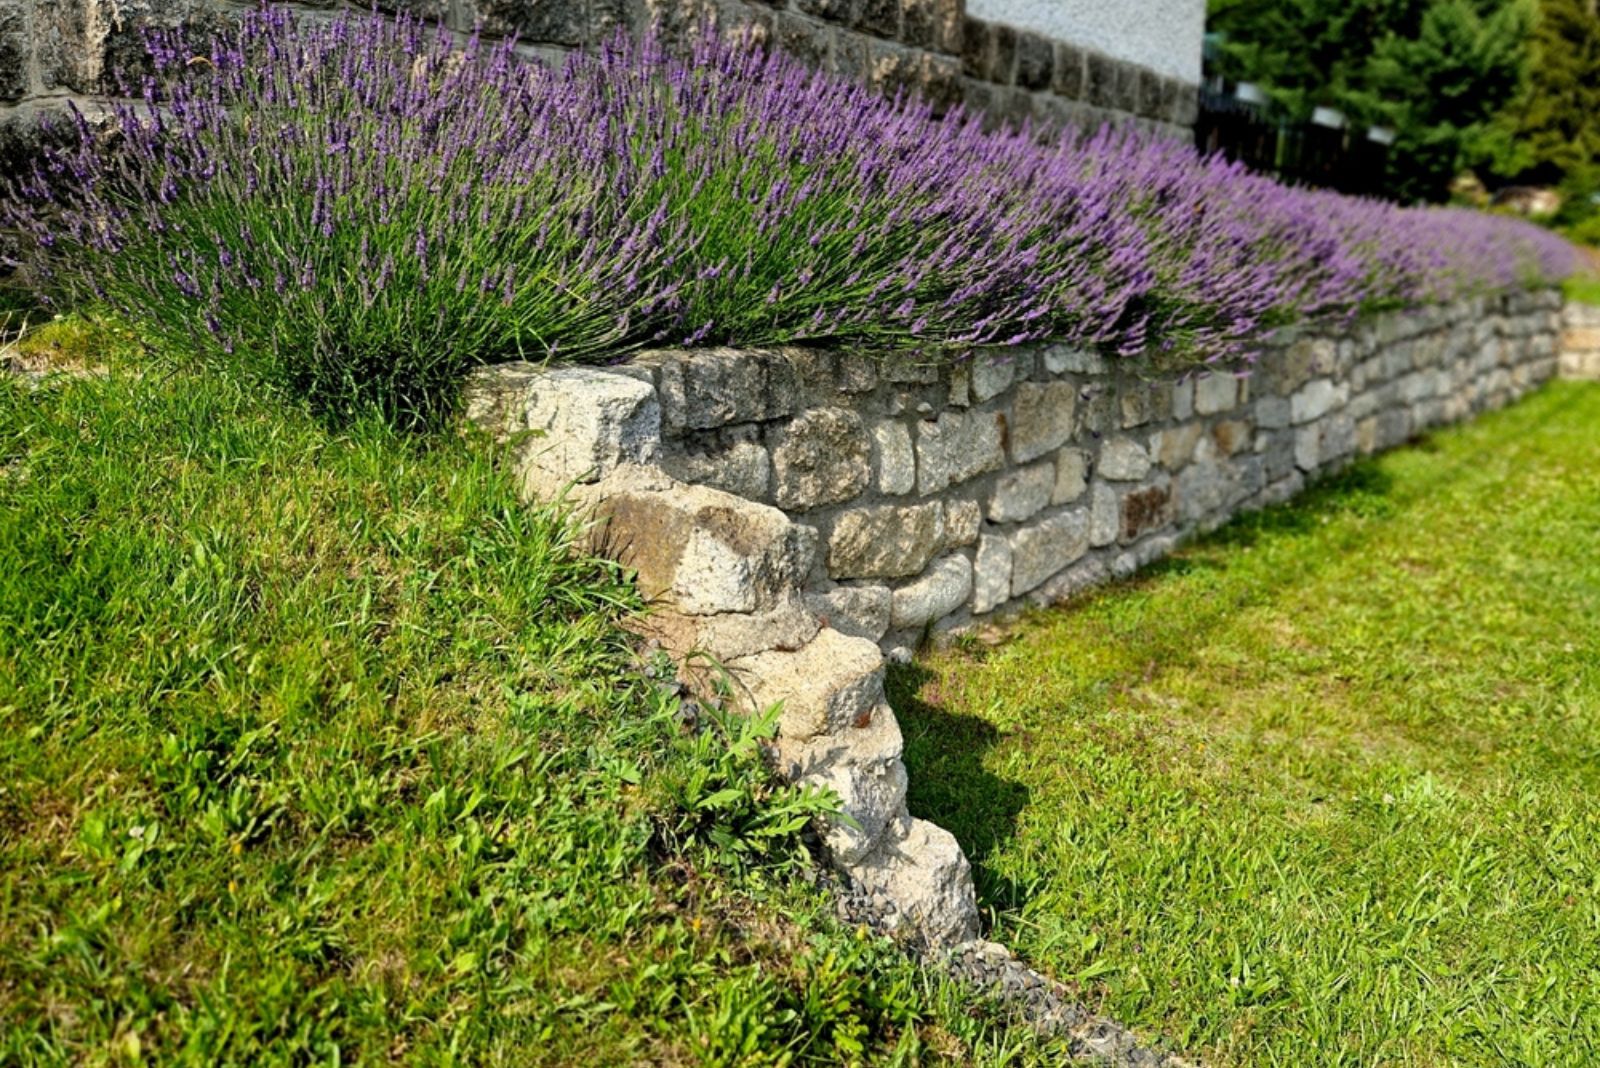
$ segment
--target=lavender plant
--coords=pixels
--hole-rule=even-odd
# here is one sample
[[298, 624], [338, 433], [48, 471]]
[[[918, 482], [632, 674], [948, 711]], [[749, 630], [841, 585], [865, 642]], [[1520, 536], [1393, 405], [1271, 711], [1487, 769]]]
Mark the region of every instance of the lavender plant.
[[895, 100], [707, 33], [686, 57], [622, 38], [555, 69], [517, 60], [511, 43], [455, 42], [413, 20], [353, 16], [311, 25], [264, 7], [199, 49], [174, 32], [150, 35], [151, 74], [105, 132], [82, 117], [8, 200], [3, 221], [23, 231], [31, 275], [58, 302], [101, 298], [177, 352], [267, 379], [336, 412], [375, 402], [400, 418], [428, 421], [449, 406], [452, 385], [467, 364], [512, 358], [611, 360], [642, 344], [835, 342], [956, 359], [974, 346], [1053, 338], [1129, 354], [1153, 350], [1166, 365], [1244, 366], [1260, 331], [1282, 322], [1550, 282], [1571, 271], [1573, 250], [1548, 232], [1499, 218], [1394, 206], [1283, 186], [1181, 144], [1109, 128], [1042, 144], [1031, 130], [988, 132], [959, 113], [938, 120], [919, 102]]

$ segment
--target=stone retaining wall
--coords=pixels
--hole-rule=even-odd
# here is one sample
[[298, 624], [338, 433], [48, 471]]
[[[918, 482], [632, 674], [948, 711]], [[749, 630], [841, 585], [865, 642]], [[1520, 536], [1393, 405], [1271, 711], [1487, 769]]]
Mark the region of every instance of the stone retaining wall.
[[[638, 34], [652, 25], [672, 40], [711, 17], [726, 31], [743, 30], [816, 66], [891, 92], [902, 88], [921, 93], [941, 111], [958, 102], [998, 120], [1093, 124], [1108, 119], [1133, 119], [1186, 137], [1197, 115], [1198, 89], [1193, 83], [1062, 40], [967, 15], [965, 0], [379, 0], [382, 9], [408, 11], [466, 34], [481, 25], [490, 35], [516, 35], [525, 53], [551, 59], [575, 48], [591, 47], [623, 26]], [[143, 54], [141, 35], [144, 26], [207, 25], [251, 6], [248, 0], [0, 0], [0, 164], [20, 158], [30, 150], [34, 117], [72, 100], [92, 111], [95, 102], [117, 93], [119, 75], [137, 74]], [[371, 4], [352, 0], [298, 0], [285, 6], [320, 17], [336, 9], [369, 10]]]
[[1564, 327], [1561, 346], [1561, 373], [1563, 377], [1600, 380], [1600, 306], [1570, 302], [1564, 313]]
[[829, 828], [825, 840], [839, 866], [938, 944], [959, 944], [977, 935], [977, 913], [967, 864], [951, 835], [906, 813], [900, 732], [883, 692], [883, 657], [907, 658], [919, 643], [1050, 603], [1164, 556], [1182, 539], [1248, 509], [1291, 497], [1311, 478], [1436, 426], [1507, 404], [1557, 373], [1560, 295], [1544, 290], [1384, 316], [1344, 332], [1284, 332], [1263, 347], [1255, 375], [1145, 381], [1094, 354], [1052, 345], [984, 353], [954, 368], [906, 368], [859, 354], [804, 349], [647, 352], [619, 367], [539, 369], [520, 363], [481, 369], [468, 387], [468, 416], [514, 444], [525, 493], [540, 498], [565, 492], [596, 517], [603, 548], [636, 569], [641, 590], [658, 605], [642, 628], [681, 658], [703, 653], [720, 667], [693, 680], [701, 688], [722, 684], [748, 707], [782, 706], [775, 760], [787, 777], [833, 788], [850, 818]]

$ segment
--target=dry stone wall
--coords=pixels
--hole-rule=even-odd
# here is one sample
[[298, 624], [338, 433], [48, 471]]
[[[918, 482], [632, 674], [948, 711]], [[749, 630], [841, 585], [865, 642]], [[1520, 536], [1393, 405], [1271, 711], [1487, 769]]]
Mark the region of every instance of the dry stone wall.
[[1563, 377], [1594, 380], [1600, 380], [1600, 306], [1576, 303], [1570, 303], [1565, 310], [1561, 357], [1561, 372]]
[[[1091, 124], [1132, 120], [1187, 136], [1197, 116], [1198, 88], [1193, 82], [1059, 39], [968, 15], [965, 0], [379, 0], [379, 7], [439, 21], [463, 35], [478, 27], [494, 37], [515, 35], [526, 53], [550, 59], [575, 48], [592, 47], [622, 27], [638, 34], [653, 26], [670, 40], [684, 37], [706, 20], [783, 49], [817, 67], [890, 91], [917, 91], [941, 111], [959, 102], [996, 120]], [[116, 95], [123, 80], [138, 84], [144, 27], [188, 25], [203, 29], [252, 6], [252, 0], [0, 0], [0, 164], [14, 164], [31, 150], [35, 117], [72, 101], [92, 112], [94, 103]], [[282, 5], [316, 18], [338, 10], [371, 10], [364, 0], [296, 0]], [[1197, 56], [1173, 57], [1174, 70], [1196, 60]]]
[[1254, 375], [1146, 381], [1094, 353], [1050, 345], [981, 353], [956, 367], [920, 367], [855, 353], [805, 349], [646, 352], [619, 366], [543, 369], [520, 363], [480, 369], [467, 388], [468, 416], [512, 445], [526, 496], [566, 495], [593, 520], [600, 547], [636, 569], [639, 587], [657, 606], [640, 628], [697, 670], [688, 681], [702, 688], [724, 687], [747, 708], [782, 707], [773, 760], [789, 779], [829, 787], [845, 813], [824, 834], [836, 864], [931, 945], [963, 945], [979, 932], [968, 862], [948, 832], [908, 814], [901, 734], [882, 687], [885, 657], [907, 658], [918, 644], [1065, 598], [1165, 555], [1183, 539], [1241, 511], [1291, 497], [1311, 478], [1436, 426], [1505, 405], [1556, 374], [1563, 314], [1553, 289], [1385, 315], [1342, 332], [1284, 331], [1263, 346]]

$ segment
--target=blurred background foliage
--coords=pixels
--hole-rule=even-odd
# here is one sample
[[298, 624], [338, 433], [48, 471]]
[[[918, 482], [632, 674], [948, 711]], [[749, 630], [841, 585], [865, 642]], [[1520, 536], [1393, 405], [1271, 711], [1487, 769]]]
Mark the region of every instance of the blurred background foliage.
[[1560, 207], [1550, 211], [1551, 197], [1536, 202], [1553, 224], [1588, 244], [1600, 243], [1600, 0], [1210, 0], [1211, 75], [1231, 84], [1254, 82], [1291, 121], [1305, 121], [1317, 107], [1338, 108], [1353, 126], [1388, 127], [1396, 137], [1379, 189], [1401, 201], [1443, 201], [1451, 197], [1517, 199], [1514, 190], [1532, 186], [1559, 191]]

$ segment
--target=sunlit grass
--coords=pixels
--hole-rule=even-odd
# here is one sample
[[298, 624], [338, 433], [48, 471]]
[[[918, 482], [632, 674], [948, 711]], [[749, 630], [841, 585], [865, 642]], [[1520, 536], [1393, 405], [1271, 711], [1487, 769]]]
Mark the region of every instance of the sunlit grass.
[[1600, 1060], [1600, 606], [1600, 387], [1559, 383], [1509, 410], [1358, 467], [1292, 505], [1239, 521], [1142, 577], [1033, 620], [1003, 648], [958, 650], [906, 669], [892, 683], [906, 730], [914, 812], [948, 825], [972, 852], [997, 934], [1122, 1017], [1220, 1065], [1588, 1065]]

